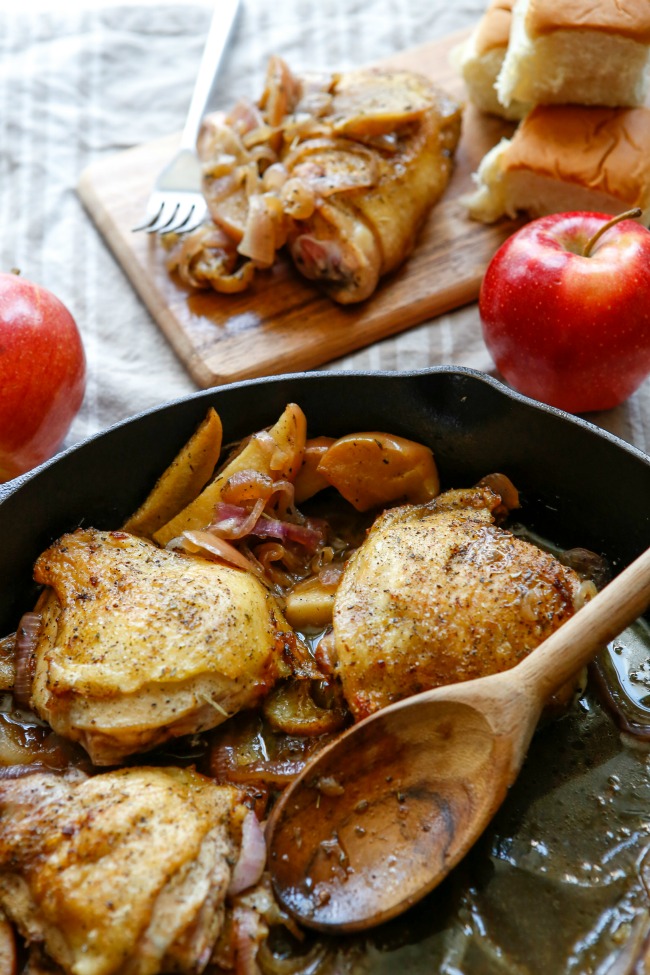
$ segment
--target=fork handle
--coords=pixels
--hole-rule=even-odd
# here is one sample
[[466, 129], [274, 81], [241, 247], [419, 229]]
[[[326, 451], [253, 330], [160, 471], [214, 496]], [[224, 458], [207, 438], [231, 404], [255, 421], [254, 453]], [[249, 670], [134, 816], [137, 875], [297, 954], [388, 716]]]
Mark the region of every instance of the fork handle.
[[240, 0], [217, 0], [210, 26], [186, 120], [181, 139], [180, 148], [195, 150], [200, 127], [220, 64], [236, 18]]

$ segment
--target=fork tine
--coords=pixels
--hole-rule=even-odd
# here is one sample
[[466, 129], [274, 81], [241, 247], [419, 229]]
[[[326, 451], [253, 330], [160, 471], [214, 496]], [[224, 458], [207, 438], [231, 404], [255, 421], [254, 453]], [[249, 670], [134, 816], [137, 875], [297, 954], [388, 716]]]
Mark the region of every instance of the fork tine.
[[164, 228], [161, 232], [162, 234], [174, 232], [179, 233], [184, 233], [195, 228], [202, 220], [206, 209], [198, 206], [195, 201], [181, 209], [175, 220]]
[[180, 205], [173, 221], [168, 224], [161, 232], [164, 233], [175, 232], [184, 228], [184, 226], [191, 217], [195, 208], [195, 203], [190, 203], [188, 204]]
[[131, 228], [132, 232], [135, 232], [147, 229], [157, 222], [162, 212], [164, 205], [162, 202], [157, 211], [152, 215], [148, 214], [145, 220], [141, 223]]
[[163, 202], [162, 211], [158, 220], [145, 231], [150, 234], [165, 231], [172, 223], [176, 217], [180, 204], [176, 202], [170, 215], [169, 210], [169, 204]]
[[182, 227], [178, 229], [177, 233], [188, 233], [194, 230], [202, 224], [205, 218], [206, 212], [205, 208], [199, 208], [192, 218], [187, 221]]

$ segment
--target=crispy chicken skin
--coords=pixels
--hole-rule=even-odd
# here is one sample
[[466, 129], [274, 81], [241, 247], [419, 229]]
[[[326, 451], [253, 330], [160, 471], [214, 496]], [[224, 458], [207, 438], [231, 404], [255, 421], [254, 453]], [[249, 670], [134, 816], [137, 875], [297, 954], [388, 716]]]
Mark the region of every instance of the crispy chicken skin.
[[447, 491], [426, 505], [397, 507], [381, 515], [347, 565], [335, 599], [333, 631], [338, 671], [349, 706], [358, 720], [399, 699], [427, 689], [505, 670], [515, 665], [577, 610], [589, 590], [578, 575], [551, 555], [495, 525], [494, 513], [502, 500], [487, 487]]
[[44, 772], [0, 781], [0, 905], [28, 942], [42, 942], [48, 955], [69, 975], [155, 975], [160, 972], [199, 973], [205, 968], [223, 923], [225, 895], [238, 854], [245, 807], [239, 805], [237, 789], [217, 784], [193, 771], [175, 768], [128, 768], [88, 778], [75, 771], [62, 776]]
[[36, 561], [34, 578], [47, 587], [37, 607], [43, 618], [36, 647], [32, 707], [61, 735], [81, 742], [96, 765], [117, 764], [134, 752], [146, 750], [170, 738], [214, 727], [238, 710], [255, 705], [280, 676], [289, 672], [284, 657], [297, 640], [285, 621], [277, 601], [253, 575], [239, 569], [157, 547], [153, 543], [120, 531], [106, 532], [80, 528], [57, 541]]

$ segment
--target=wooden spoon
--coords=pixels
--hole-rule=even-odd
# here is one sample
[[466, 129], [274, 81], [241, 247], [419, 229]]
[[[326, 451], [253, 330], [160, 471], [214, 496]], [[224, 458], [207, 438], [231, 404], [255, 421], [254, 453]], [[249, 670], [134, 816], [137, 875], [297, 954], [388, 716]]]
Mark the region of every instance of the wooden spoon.
[[522, 662], [506, 672], [421, 693], [388, 707], [357, 724], [309, 762], [275, 807], [267, 827], [268, 861], [275, 891], [282, 905], [305, 925], [321, 930], [359, 931], [386, 921], [407, 909], [440, 883], [479, 837], [501, 804], [518, 773], [545, 702], [607, 643], [638, 617], [650, 603], [650, 548]]

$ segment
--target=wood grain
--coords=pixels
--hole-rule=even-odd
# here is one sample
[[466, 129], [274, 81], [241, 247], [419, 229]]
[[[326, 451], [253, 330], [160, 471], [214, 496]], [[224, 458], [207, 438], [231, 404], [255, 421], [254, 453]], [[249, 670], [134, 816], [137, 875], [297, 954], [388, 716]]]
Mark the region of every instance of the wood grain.
[[[476, 299], [484, 269], [498, 246], [516, 226], [508, 221], [489, 227], [470, 221], [458, 197], [472, 187], [471, 176], [485, 152], [513, 127], [465, 107], [454, 175], [442, 201], [434, 208], [420, 236], [416, 251], [402, 268], [383, 279], [373, 297], [356, 306], [337, 306], [297, 273], [286, 258], [279, 261], [271, 271], [258, 274], [251, 290], [231, 297], [210, 291], [192, 292], [170, 277], [165, 268], [164, 251], [157, 237], [130, 230], [141, 219], [155, 177], [174, 152], [179, 138], [175, 135], [128, 150], [94, 163], [82, 173], [78, 186], [79, 196], [136, 290], [197, 384], [203, 388], [237, 380], [313, 368]], [[463, 85], [449, 64], [449, 51], [467, 35], [467, 30], [393, 56], [383, 63], [421, 71], [458, 99], [464, 99]]]

